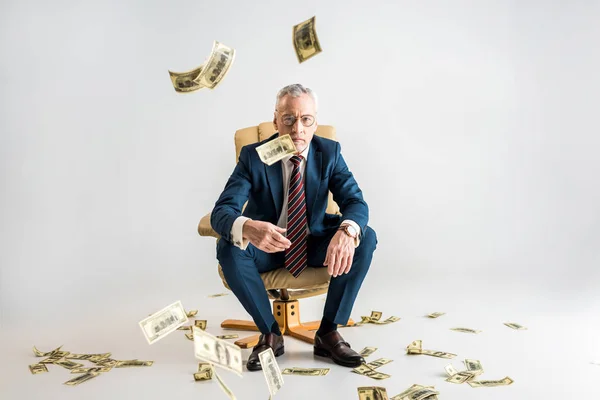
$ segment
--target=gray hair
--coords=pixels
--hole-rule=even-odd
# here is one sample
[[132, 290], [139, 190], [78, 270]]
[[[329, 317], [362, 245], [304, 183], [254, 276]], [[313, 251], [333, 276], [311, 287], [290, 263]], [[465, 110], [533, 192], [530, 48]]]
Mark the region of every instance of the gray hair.
[[300, 96], [303, 94], [308, 94], [313, 100], [315, 104], [315, 110], [317, 110], [318, 105], [317, 96], [315, 92], [309, 88], [305, 87], [300, 84], [293, 84], [286, 86], [280, 90], [277, 94], [276, 101], [276, 109], [278, 108], [280, 100], [285, 96], [288, 95], [295, 98]]

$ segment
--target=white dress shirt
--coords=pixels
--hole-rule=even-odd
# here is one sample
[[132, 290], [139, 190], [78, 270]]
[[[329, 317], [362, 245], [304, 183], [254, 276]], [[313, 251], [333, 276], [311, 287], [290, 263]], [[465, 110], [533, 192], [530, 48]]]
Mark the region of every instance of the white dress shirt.
[[[288, 204], [289, 182], [293, 169], [294, 165], [291, 161], [292, 154], [284, 157], [281, 161], [283, 180], [283, 198], [284, 198], [282, 210], [276, 225], [287, 230]], [[233, 223], [231, 231], [231, 235], [233, 243], [242, 250], [246, 249], [249, 241], [243, 237], [243, 224], [251, 218], [243, 216], [239, 216]], [[299, 154], [303, 157], [299, 166], [303, 182], [305, 184], [305, 172], [307, 156], [310, 150], [310, 144]], [[357, 247], [359, 243], [360, 229], [357, 223], [351, 220], [344, 220], [342, 224], [349, 224], [353, 226], [358, 233], [355, 239], [355, 246]], [[307, 234], [310, 234], [310, 230], [307, 222]]]

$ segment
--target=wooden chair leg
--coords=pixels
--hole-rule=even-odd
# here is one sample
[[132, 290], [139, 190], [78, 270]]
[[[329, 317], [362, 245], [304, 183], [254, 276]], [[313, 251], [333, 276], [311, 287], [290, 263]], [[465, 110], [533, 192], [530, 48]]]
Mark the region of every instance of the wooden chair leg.
[[244, 349], [253, 347], [258, 343], [260, 336], [260, 334], [256, 334], [258, 335], [254, 335], [244, 338], [240, 339], [234, 342], [239, 347]]
[[315, 333], [314, 331], [310, 331], [299, 327], [295, 327], [289, 331], [288, 335], [292, 335], [291, 336], [311, 344], [314, 344], [314, 339]]
[[[299, 302], [296, 300], [292, 301], [288, 301], [284, 302], [285, 314], [285, 319], [287, 334], [314, 345], [314, 333], [309, 330], [313, 328], [317, 330], [319, 321], [313, 321], [312, 323], [305, 325], [301, 323], [300, 318]], [[315, 328], [315, 322], [317, 323]]]
[[255, 325], [253, 321], [242, 320], [232, 319], [226, 319], [228, 320], [224, 320], [221, 324], [221, 327], [230, 329], [245, 330], [257, 331], [259, 330], [257, 326]]
[[[303, 328], [310, 331], [318, 329], [320, 325], [321, 321], [317, 320], [318, 321], [313, 321], [301, 323], [300, 324]], [[341, 327], [348, 326], [352, 326], [355, 324], [353, 320], [349, 319], [347, 325], [338, 325]]]
[[316, 330], [319, 328], [321, 321], [312, 321], [308, 322], [302, 323], [303, 328], [310, 331], [311, 330]]
[[[291, 336], [314, 345], [314, 331], [320, 326], [320, 321], [312, 321], [303, 324], [300, 320], [299, 303], [297, 300], [275, 300], [273, 303], [273, 315], [280, 328], [282, 334]], [[258, 331], [259, 330], [253, 321], [232, 319], [228, 319], [221, 322], [221, 327], [230, 329]], [[242, 348], [254, 347], [258, 342], [260, 335], [253, 335], [248, 337], [237, 340], [235, 344]], [[351, 326], [355, 324], [353, 320], [349, 319], [346, 326]]]

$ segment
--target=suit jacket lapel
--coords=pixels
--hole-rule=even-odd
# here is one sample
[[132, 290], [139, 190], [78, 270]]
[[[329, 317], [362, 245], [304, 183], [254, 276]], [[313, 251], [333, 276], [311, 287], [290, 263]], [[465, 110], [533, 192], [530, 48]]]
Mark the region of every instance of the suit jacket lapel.
[[266, 171], [270, 189], [272, 197], [274, 202], [276, 213], [276, 219], [278, 219], [280, 215], [282, 210], [283, 198], [283, 178], [281, 160], [269, 166], [265, 164]]
[[[271, 194], [274, 204], [276, 212], [276, 221], [280, 215], [282, 210], [283, 200], [283, 178], [281, 160], [269, 166], [265, 164], [264, 165]], [[278, 138], [278, 134], [276, 131], [265, 143], [274, 139]]]
[[307, 217], [310, 225], [312, 214], [312, 212], [321, 183], [320, 175], [321, 177], [322, 154], [315, 144], [314, 137], [310, 146], [311, 146], [306, 163], [305, 175], [305, 192], [307, 212]]

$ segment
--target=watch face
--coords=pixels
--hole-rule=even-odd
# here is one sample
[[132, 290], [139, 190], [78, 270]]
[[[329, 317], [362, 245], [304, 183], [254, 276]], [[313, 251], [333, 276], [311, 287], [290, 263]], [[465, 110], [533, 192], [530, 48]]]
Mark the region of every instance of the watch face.
[[356, 230], [352, 225], [348, 225], [346, 228], [349, 234], [353, 235], [351, 236], [355, 236], [357, 235], [357, 231]]

